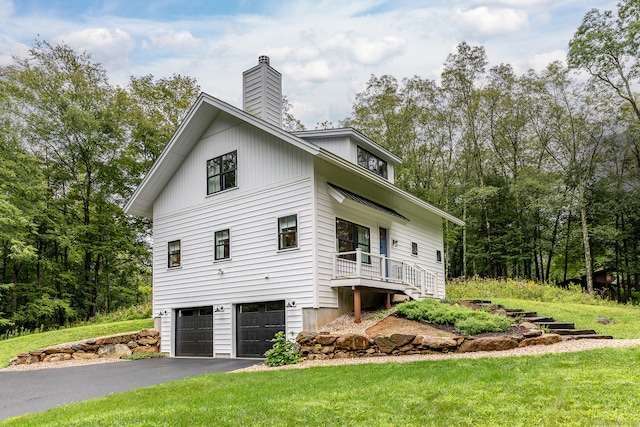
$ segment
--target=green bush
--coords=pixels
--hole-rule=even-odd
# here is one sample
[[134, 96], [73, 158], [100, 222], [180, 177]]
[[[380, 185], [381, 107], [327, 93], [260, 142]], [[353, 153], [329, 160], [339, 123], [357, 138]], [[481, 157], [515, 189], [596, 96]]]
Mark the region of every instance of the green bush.
[[302, 361], [302, 358], [298, 351], [296, 343], [286, 339], [286, 334], [281, 331], [276, 333], [274, 337], [271, 341], [274, 346], [263, 355], [266, 357], [265, 364], [272, 367], [298, 363]]
[[504, 316], [491, 314], [483, 311], [478, 311], [465, 307], [448, 305], [432, 299], [426, 299], [421, 301], [410, 301], [402, 303], [397, 306], [396, 312], [401, 315], [411, 320], [426, 321], [437, 324], [454, 326], [458, 332], [466, 335], [483, 333], [484, 332], [502, 332], [508, 330], [511, 323], [511, 320]]

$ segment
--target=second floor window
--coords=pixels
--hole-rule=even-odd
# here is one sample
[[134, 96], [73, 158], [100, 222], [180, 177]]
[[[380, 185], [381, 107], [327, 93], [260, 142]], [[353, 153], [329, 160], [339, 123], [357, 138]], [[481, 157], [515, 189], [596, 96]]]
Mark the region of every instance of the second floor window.
[[207, 195], [211, 194], [231, 188], [237, 187], [237, 151], [231, 152], [207, 161]]
[[216, 231], [214, 237], [215, 246], [214, 253], [214, 260], [221, 260], [230, 258], [230, 235], [229, 228], [225, 230]]
[[297, 215], [289, 215], [291, 216], [282, 217], [278, 219], [279, 238], [279, 242], [278, 249], [280, 250], [293, 248], [297, 248]]
[[168, 243], [168, 268], [173, 268], [181, 266], [181, 245], [180, 240], [175, 240], [177, 241], [172, 241]]
[[366, 169], [384, 178], [387, 178], [387, 162], [381, 159], [375, 155], [364, 149], [358, 146], [357, 150], [358, 164]]

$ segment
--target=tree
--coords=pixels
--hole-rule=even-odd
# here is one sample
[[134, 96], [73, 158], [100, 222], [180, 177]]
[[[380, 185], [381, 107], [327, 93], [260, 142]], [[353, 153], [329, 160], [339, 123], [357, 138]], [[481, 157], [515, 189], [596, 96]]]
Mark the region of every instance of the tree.
[[[571, 68], [586, 70], [597, 82], [614, 91], [616, 95], [630, 106], [640, 126], [640, 107], [633, 87], [640, 77], [640, 0], [623, 0], [618, 5], [617, 13], [595, 9], [590, 10], [585, 16], [582, 23], [569, 44], [568, 63]], [[640, 142], [636, 141], [635, 146], [637, 164], [640, 168]]]

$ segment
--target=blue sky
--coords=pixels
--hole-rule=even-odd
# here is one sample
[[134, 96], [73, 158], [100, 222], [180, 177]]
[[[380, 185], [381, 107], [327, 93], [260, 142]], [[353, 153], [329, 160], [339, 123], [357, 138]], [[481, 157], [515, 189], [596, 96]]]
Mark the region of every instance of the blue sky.
[[309, 129], [326, 120], [336, 123], [349, 115], [357, 93], [362, 90], [371, 75], [391, 74], [399, 79], [416, 75], [437, 80], [447, 57], [461, 41], [485, 47], [491, 66], [509, 62], [519, 74], [531, 68], [539, 70], [553, 60], [564, 60], [568, 43], [587, 11], [592, 8], [611, 10], [616, 8], [616, 0], [404, 0], [243, 0], [233, 1], [211, 0], [0, 0], [0, 66], [10, 64], [14, 55], [22, 56], [37, 37], [55, 43], [66, 43], [78, 51], [86, 50], [106, 68], [112, 84], [125, 85], [129, 77], [151, 74], [158, 78], [181, 74], [196, 78], [203, 91], [241, 108], [241, 72], [256, 64], [259, 55], [270, 55], [272, 66], [283, 73], [283, 91], [294, 106], [294, 113]]

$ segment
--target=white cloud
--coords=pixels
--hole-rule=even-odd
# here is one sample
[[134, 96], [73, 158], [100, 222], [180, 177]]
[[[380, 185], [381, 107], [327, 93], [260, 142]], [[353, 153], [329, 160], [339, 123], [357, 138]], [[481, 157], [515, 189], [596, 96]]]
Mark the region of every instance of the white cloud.
[[555, 61], [560, 61], [566, 65], [566, 58], [567, 52], [563, 50], [554, 50], [554, 51], [533, 55], [526, 60], [523, 64], [527, 70], [532, 69], [536, 71], [536, 72], [540, 72], [546, 68], [550, 64]]
[[202, 40], [197, 39], [188, 31], [177, 31], [169, 29], [160, 29], [150, 32], [148, 36], [149, 43], [144, 42], [144, 46], [148, 48], [153, 48], [158, 47], [169, 50], [178, 51], [188, 51], [200, 48], [203, 44]]
[[474, 9], [459, 9], [454, 14], [454, 21], [457, 21], [460, 29], [464, 34], [475, 36], [483, 39], [506, 35], [520, 31], [528, 27], [529, 24], [526, 12], [512, 9], [508, 9], [490, 8], [482, 6]]
[[404, 39], [393, 36], [388, 36], [374, 39], [361, 36], [357, 36], [351, 33], [341, 33], [335, 35], [321, 44], [321, 50], [330, 50], [337, 49], [348, 53], [356, 62], [366, 65], [376, 65], [391, 57], [401, 54], [407, 43]]
[[86, 51], [91, 53], [93, 59], [107, 65], [112, 65], [123, 64], [127, 62], [127, 55], [134, 47], [135, 43], [128, 33], [118, 28], [87, 28], [81, 30], [57, 34], [54, 38], [54, 41], [58, 41], [69, 45], [79, 51]]
[[297, 81], [308, 82], [310, 81], [315, 82], [319, 82], [326, 81], [332, 78], [333, 72], [328, 65], [326, 61], [322, 60], [305, 63], [307, 64], [285, 65], [283, 68], [284, 73], [287, 77]]

